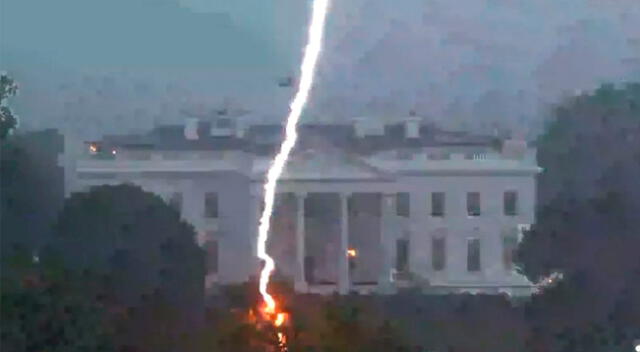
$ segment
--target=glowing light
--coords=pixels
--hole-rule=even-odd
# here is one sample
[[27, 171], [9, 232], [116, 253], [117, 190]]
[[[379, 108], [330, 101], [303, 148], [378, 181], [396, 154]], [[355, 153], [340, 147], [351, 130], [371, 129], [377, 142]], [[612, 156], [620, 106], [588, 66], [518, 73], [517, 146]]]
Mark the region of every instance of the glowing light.
[[352, 248], [351, 248], [347, 250], [347, 255], [348, 257], [352, 257], [352, 258], [357, 256], [357, 250]]
[[91, 154], [93, 154], [97, 153], [98, 150], [97, 145], [93, 144], [90, 144], [89, 146], [89, 150]]
[[260, 274], [259, 289], [265, 303], [265, 312], [269, 314], [276, 314], [276, 302], [267, 289], [271, 274], [276, 267], [273, 258], [266, 253], [266, 244], [270, 228], [270, 219], [272, 214], [277, 182], [281, 175], [291, 152], [297, 140], [297, 125], [303, 109], [306, 104], [313, 81], [317, 60], [321, 50], [324, 27], [329, 0], [314, 0], [311, 20], [308, 30], [308, 39], [300, 70], [301, 74], [298, 89], [290, 105], [290, 112], [287, 118], [285, 128], [285, 137], [267, 173], [267, 177], [264, 186], [264, 208], [259, 223], [257, 245], [257, 256], [264, 261], [264, 266]]
[[277, 328], [278, 327], [282, 326], [286, 319], [286, 314], [284, 313], [278, 313], [274, 322], [274, 324]]
[[112, 155], [116, 155], [117, 153], [117, 152], [114, 148], [112, 151]]
[[635, 351], [638, 352], [640, 352], [640, 344], [637, 344], [635, 347]]

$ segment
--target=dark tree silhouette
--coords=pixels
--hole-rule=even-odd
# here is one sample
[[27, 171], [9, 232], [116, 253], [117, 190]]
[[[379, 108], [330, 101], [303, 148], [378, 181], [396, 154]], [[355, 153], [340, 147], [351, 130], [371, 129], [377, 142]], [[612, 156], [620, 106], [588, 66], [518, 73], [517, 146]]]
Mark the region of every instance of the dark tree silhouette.
[[54, 253], [63, 257], [67, 266], [107, 278], [109, 291], [103, 294], [112, 297], [126, 312], [119, 335], [122, 342], [136, 346], [147, 346], [142, 350], [169, 351], [200, 321], [203, 309], [204, 281], [204, 253], [195, 242], [195, 233], [192, 226], [181, 220], [179, 214], [159, 197], [132, 185], [94, 186], [88, 193], [76, 193], [66, 200], [55, 227], [55, 235], [50, 247]]
[[563, 272], [565, 281], [535, 297], [528, 307], [528, 319], [536, 332], [533, 338], [538, 345], [531, 348], [536, 351], [561, 350], [604, 351], [630, 341], [611, 338], [618, 333], [603, 327], [621, 326], [612, 313], [622, 300], [621, 295], [637, 297], [625, 301], [628, 305], [637, 304], [640, 294], [634, 282], [640, 281], [638, 249], [640, 245], [640, 189], [638, 185], [640, 172], [640, 84], [629, 84], [623, 87], [602, 86], [593, 93], [575, 97], [557, 108], [555, 119], [538, 142], [538, 160], [544, 170], [539, 180], [539, 209], [536, 223], [525, 237], [518, 254], [521, 267], [533, 281], [555, 270]]
[[16, 126], [17, 124], [17, 119], [11, 109], [7, 105], [7, 99], [17, 93], [18, 87], [16, 83], [7, 74], [3, 73], [0, 76], [0, 141], [3, 141]]

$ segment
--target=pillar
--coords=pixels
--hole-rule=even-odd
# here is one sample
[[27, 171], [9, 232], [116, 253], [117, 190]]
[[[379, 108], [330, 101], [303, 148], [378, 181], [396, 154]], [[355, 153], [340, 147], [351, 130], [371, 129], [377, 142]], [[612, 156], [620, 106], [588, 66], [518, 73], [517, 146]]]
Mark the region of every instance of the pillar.
[[348, 233], [349, 222], [348, 215], [348, 205], [349, 193], [340, 193], [340, 205], [341, 215], [340, 226], [341, 224], [340, 238], [338, 272], [338, 290], [340, 294], [347, 294], [350, 289], [349, 266], [347, 252], [349, 244]]
[[250, 256], [249, 260], [250, 266], [249, 273], [249, 277], [258, 275], [261, 267], [261, 263], [257, 256], [257, 240], [259, 221], [261, 214], [261, 210], [262, 194], [254, 190], [251, 191], [249, 203], [249, 234], [248, 238], [249, 240]]
[[381, 270], [378, 281], [378, 291], [381, 293], [390, 293], [393, 289], [393, 279], [394, 241], [395, 237], [393, 233], [393, 223], [392, 218], [395, 210], [396, 194], [381, 194], [381, 223], [380, 228], [381, 234], [380, 238], [381, 254]]
[[304, 209], [306, 194], [302, 193], [295, 193], [296, 201], [296, 211], [297, 215], [296, 228], [296, 257], [295, 280], [294, 287], [296, 292], [307, 292], [308, 286], [305, 275], [305, 258], [306, 254], [305, 247], [305, 220]]

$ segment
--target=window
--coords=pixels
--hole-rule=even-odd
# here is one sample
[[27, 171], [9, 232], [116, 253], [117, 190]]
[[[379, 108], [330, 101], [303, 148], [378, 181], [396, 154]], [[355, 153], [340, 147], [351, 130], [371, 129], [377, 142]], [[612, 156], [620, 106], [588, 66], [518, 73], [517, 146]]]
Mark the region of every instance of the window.
[[445, 196], [444, 192], [433, 192], [431, 195], [431, 215], [435, 217], [443, 217], [445, 213]]
[[511, 270], [513, 267], [513, 263], [518, 245], [518, 240], [516, 235], [508, 235], [503, 237], [503, 261], [505, 269]]
[[480, 240], [476, 238], [469, 238], [467, 245], [467, 270], [470, 272], [475, 272], [480, 271], [481, 267], [480, 252]]
[[504, 214], [508, 216], [513, 216], [517, 215], [518, 199], [518, 195], [516, 191], [506, 191], [508, 192], [504, 192], [503, 201]]
[[444, 237], [434, 237], [432, 240], [432, 268], [436, 271], [440, 271], [444, 270], [446, 263], [446, 241]]
[[181, 213], [182, 207], [182, 202], [183, 198], [182, 197], [182, 193], [179, 192], [175, 192], [171, 194], [168, 204], [171, 207], [179, 213]]
[[218, 273], [218, 251], [219, 253], [218, 242], [215, 240], [207, 239], [207, 242], [205, 243], [206, 259], [206, 265], [208, 273]]
[[398, 216], [407, 217], [409, 217], [410, 211], [410, 197], [409, 193], [397, 193], [396, 200], [396, 212]]
[[480, 193], [478, 192], [468, 192], [467, 195], [467, 211], [469, 216], [479, 216], [481, 212], [480, 209]]
[[316, 283], [315, 272], [316, 272], [315, 267], [316, 267], [315, 258], [312, 256], [305, 256], [304, 263], [304, 273], [306, 282], [310, 284], [314, 284]]
[[396, 272], [408, 272], [409, 252], [409, 240], [405, 239], [398, 239], [396, 243]]
[[204, 216], [207, 218], [217, 218], [218, 216], [218, 198], [217, 193], [212, 192], [209, 192], [205, 193], [205, 205]]

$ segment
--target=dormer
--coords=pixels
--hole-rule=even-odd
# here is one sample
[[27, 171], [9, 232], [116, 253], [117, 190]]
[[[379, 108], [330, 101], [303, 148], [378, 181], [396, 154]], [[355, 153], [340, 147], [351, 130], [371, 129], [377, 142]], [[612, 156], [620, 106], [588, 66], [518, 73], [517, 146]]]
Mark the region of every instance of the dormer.
[[418, 138], [420, 137], [420, 125], [421, 119], [417, 117], [409, 117], [405, 119], [404, 118], [405, 138], [409, 139]]
[[199, 119], [197, 118], [188, 118], [185, 120], [184, 135], [187, 140], [197, 140], [199, 137], [198, 133], [199, 123]]
[[218, 117], [212, 122], [210, 131], [210, 135], [216, 137], [226, 136], [230, 136], [235, 135], [235, 128], [233, 118], [223, 115]]

